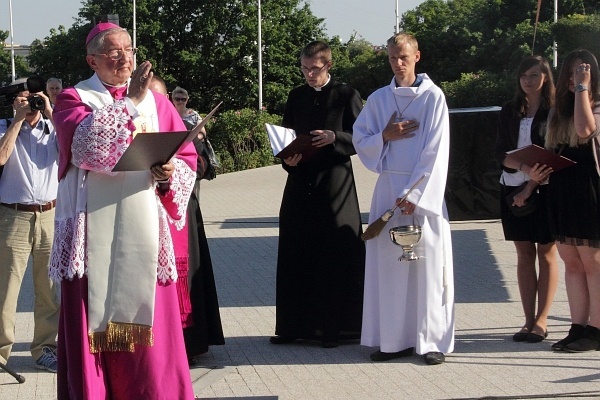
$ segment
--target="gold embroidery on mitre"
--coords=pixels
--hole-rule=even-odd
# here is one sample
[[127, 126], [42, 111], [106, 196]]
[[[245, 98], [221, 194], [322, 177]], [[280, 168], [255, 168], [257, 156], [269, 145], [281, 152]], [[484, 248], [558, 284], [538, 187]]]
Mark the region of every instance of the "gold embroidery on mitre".
[[151, 326], [128, 323], [108, 322], [107, 330], [103, 332], [98, 332], [88, 333], [89, 344], [91, 353], [95, 353], [109, 351], [118, 351], [135, 352], [135, 344], [149, 346], [154, 346], [154, 338]]

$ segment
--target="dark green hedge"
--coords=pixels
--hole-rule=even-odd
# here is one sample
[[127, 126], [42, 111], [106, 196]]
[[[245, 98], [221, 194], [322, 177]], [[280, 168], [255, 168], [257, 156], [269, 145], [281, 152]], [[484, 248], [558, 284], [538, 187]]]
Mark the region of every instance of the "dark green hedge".
[[207, 126], [208, 137], [219, 159], [220, 165], [216, 173], [220, 174], [272, 165], [278, 163], [278, 159], [274, 158], [265, 127], [265, 123], [276, 124], [281, 124], [281, 117], [266, 112], [250, 109], [243, 109], [236, 111], [226, 111], [216, 116]]

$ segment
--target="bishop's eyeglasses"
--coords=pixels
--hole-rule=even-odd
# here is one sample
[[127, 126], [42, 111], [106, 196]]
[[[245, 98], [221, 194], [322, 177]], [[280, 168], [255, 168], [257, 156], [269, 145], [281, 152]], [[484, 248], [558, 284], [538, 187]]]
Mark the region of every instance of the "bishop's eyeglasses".
[[106, 56], [112, 60], [115, 61], [121, 60], [126, 54], [130, 58], [137, 53], [137, 48], [129, 48], [124, 50], [118, 49], [111, 50], [107, 53], [102, 53], [90, 54], [93, 55], [101, 55]]

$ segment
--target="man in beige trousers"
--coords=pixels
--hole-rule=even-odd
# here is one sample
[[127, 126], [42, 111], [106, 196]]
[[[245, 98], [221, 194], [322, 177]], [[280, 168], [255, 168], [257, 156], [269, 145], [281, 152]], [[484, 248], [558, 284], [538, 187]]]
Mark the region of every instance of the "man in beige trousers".
[[19, 92], [13, 102], [14, 119], [0, 119], [0, 165], [4, 167], [0, 180], [0, 362], [7, 363], [15, 338], [15, 323], [18, 297], [29, 259], [32, 258], [34, 289], [34, 336], [30, 348], [37, 367], [55, 373], [57, 369], [56, 352], [56, 342], [59, 314], [59, 301], [57, 287], [49, 280], [48, 267], [54, 233], [54, 213], [58, 183], [58, 150], [55, 131], [52, 121], [52, 110], [49, 99], [41, 91], [35, 94], [25, 91]]

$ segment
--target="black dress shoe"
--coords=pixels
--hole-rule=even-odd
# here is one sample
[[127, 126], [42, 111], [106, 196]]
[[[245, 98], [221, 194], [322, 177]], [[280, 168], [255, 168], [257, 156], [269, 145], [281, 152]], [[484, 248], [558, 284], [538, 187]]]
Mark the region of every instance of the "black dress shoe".
[[437, 365], [441, 364], [445, 362], [445, 357], [443, 353], [439, 352], [430, 352], [424, 355], [424, 359], [427, 365]]
[[539, 335], [532, 332], [528, 333], [526, 337], [526, 341], [529, 343], [537, 343], [542, 341], [547, 338], [548, 334], [547, 330], [546, 332], [545, 330], [544, 335]]
[[278, 336], [273, 336], [269, 338], [270, 343], [275, 344], [286, 344], [293, 343], [298, 338], [290, 336], [276, 335]]
[[558, 351], [563, 351], [565, 348], [565, 346], [578, 340], [582, 337], [585, 327], [581, 325], [577, 324], [572, 324], [567, 337], [555, 343], [551, 346], [553, 350]]
[[411, 347], [398, 352], [389, 353], [378, 351], [371, 354], [370, 357], [373, 361], [379, 362], [384, 361], [388, 361], [394, 359], [412, 356], [414, 352], [414, 347]]
[[567, 352], [577, 353], [580, 352], [596, 351], [600, 350], [600, 331], [598, 328], [588, 325], [584, 330], [581, 338], [565, 346], [564, 349]]

